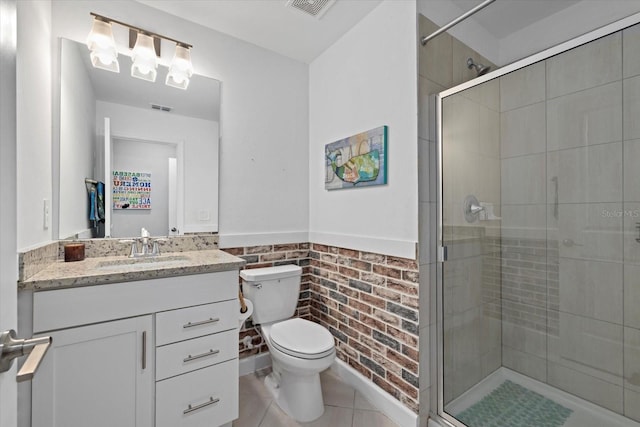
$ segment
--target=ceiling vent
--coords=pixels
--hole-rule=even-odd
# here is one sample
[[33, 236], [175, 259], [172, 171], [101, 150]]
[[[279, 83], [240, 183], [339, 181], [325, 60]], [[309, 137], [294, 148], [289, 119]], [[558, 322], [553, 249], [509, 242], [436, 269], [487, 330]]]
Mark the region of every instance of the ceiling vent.
[[313, 17], [320, 19], [326, 12], [335, 2], [337, 0], [287, 0], [286, 6], [295, 9]]
[[172, 107], [170, 107], [151, 103], [153, 104], [150, 104], [152, 109], [166, 112], [170, 112], [172, 109]]

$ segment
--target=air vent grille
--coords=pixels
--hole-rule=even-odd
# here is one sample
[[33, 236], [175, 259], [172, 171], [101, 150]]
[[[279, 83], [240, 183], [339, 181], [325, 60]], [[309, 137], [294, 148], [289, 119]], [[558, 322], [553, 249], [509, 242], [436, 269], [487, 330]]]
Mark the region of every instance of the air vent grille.
[[300, 11], [306, 14], [314, 17], [320, 19], [326, 12], [335, 2], [335, 0], [287, 0], [287, 6]]
[[172, 109], [172, 107], [155, 104], [151, 103], [153, 104], [150, 104], [152, 109], [166, 112], [170, 112]]

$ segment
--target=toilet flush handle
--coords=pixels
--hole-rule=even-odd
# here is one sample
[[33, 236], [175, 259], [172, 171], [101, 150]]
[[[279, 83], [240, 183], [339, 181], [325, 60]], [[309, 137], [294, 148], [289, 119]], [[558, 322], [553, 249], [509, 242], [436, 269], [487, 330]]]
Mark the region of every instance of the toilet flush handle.
[[261, 289], [262, 287], [262, 283], [251, 283], [252, 286], [258, 289]]

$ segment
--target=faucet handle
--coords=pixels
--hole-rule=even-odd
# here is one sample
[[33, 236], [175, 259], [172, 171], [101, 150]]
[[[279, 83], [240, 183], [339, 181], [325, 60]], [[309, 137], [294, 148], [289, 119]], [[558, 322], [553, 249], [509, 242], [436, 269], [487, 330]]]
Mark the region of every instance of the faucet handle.
[[138, 255], [137, 240], [138, 239], [126, 239], [122, 240], [119, 240], [119, 243], [131, 243], [129, 257], [132, 258], [136, 257]]
[[156, 238], [158, 239], [153, 239], [153, 243], [151, 255], [160, 255], [160, 250], [158, 242], [166, 242], [167, 240], [168, 239], [160, 238]]

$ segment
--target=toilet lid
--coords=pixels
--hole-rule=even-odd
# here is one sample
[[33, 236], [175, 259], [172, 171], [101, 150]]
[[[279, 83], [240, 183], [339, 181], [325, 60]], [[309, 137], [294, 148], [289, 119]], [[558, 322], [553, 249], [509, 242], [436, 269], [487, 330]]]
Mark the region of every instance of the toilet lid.
[[329, 354], [334, 350], [334, 339], [330, 332], [325, 328], [320, 325], [304, 319], [294, 318], [285, 321], [279, 322], [273, 325], [271, 329], [270, 336], [272, 344], [281, 351], [294, 357], [309, 358], [319, 358]]

